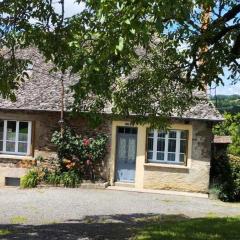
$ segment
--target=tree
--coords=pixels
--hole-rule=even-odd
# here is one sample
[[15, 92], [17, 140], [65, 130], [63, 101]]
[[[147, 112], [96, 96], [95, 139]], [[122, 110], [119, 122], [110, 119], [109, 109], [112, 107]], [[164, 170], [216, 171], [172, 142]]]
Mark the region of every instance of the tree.
[[[240, 47], [240, 3], [236, 0], [173, 0], [158, 0], [139, 1], [133, 0], [81, 0], [77, 2], [86, 4], [84, 10], [80, 13], [70, 18], [64, 18], [64, 11], [59, 14], [55, 12], [51, 1], [35, 0], [34, 4], [28, 1], [3, 0], [0, 20], [6, 45], [9, 46], [9, 41], [7, 37], [14, 33], [17, 40], [13, 45], [19, 44], [19, 39], [23, 40], [24, 44], [19, 46], [34, 45], [63, 72], [69, 70], [79, 78], [78, 83], [73, 87], [75, 99], [75, 111], [89, 110], [95, 113], [102, 111], [107, 102], [113, 104], [113, 112], [125, 116], [134, 113], [136, 122], [141, 122], [149, 121], [153, 124], [158, 122], [159, 116], [165, 121], [174, 112], [182, 113], [195, 100], [192, 93], [196, 88], [204, 90], [205, 86], [213, 82], [220, 83], [223, 77], [223, 67], [227, 68], [231, 72], [230, 80], [238, 81], [240, 71], [239, 65]], [[24, 15], [24, 23], [16, 21], [12, 22], [4, 17], [7, 14], [15, 17]], [[11, 26], [11, 31], [5, 34], [5, 26]], [[206, 11], [210, 14], [207, 21], [203, 21]], [[12, 26], [20, 26], [16, 32]], [[9, 6], [15, 10], [14, 12], [10, 11]], [[60, 0], [60, 4], [64, 5], [64, 1]], [[30, 8], [32, 12], [25, 13]], [[34, 17], [35, 23], [30, 22]]]
[[214, 134], [219, 135], [227, 135], [231, 136], [232, 142], [233, 143], [229, 145], [228, 150], [229, 153], [238, 156], [240, 156], [240, 113], [234, 115], [227, 113], [225, 113], [224, 118], [225, 118], [224, 122], [223, 122], [219, 124], [214, 127]]
[[21, 1], [9, 0], [5, 0], [0, 2], [0, 92], [3, 97], [9, 97], [14, 100], [14, 95], [12, 91], [16, 89], [20, 81], [24, 79], [23, 73], [26, 68], [29, 61], [26, 59], [21, 59], [16, 56], [16, 51], [19, 49], [24, 48], [32, 44], [32, 40], [37, 36], [32, 35], [32, 30], [34, 29], [34, 25], [39, 27], [41, 26], [44, 31], [48, 28], [50, 18], [52, 22], [57, 22], [57, 16], [53, 10], [51, 4], [44, 1], [36, 0], [27, 0]]

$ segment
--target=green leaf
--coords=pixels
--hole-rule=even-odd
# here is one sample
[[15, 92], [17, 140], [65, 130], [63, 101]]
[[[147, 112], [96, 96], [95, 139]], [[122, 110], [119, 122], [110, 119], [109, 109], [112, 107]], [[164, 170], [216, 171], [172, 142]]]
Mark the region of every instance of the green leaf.
[[124, 38], [123, 37], [119, 37], [119, 42], [117, 46], [116, 45], [116, 49], [120, 51], [121, 52], [123, 50], [124, 46]]
[[125, 23], [129, 25], [131, 24], [130, 20], [128, 19], [124, 21], [126, 22]]
[[133, 35], [134, 34], [136, 33], [136, 30], [132, 28], [130, 31]]

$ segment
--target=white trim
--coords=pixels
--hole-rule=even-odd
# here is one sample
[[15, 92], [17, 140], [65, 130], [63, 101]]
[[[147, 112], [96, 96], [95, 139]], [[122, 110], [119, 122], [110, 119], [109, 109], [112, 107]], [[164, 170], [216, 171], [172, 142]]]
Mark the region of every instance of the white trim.
[[31, 151], [31, 141], [32, 135], [31, 137], [32, 133], [31, 135], [32, 131], [32, 122], [28, 122], [28, 133], [27, 148], [27, 155], [30, 155]]
[[3, 152], [6, 152], [6, 144], [7, 130], [7, 120], [4, 120], [4, 125], [3, 140]]
[[144, 166], [149, 167], [153, 167], [166, 168], [170, 168], [185, 169], [190, 169], [190, 167], [188, 166], [182, 165], [184, 164], [180, 164], [172, 163], [174, 164], [164, 162], [158, 163], [160, 162], [147, 162], [149, 163], [145, 163]]
[[[26, 121], [8, 120], [2, 120], [4, 121], [3, 144], [3, 151], [0, 151], [1, 155], [4, 154], [16, 155], [20, 155], [25, 156], [30, 155], [31, 137], [32, 126], [32, 122], [30, 121]], [[7, 138], [7, 125], [8, 121], [11, 121], [16, 122], [16, 128], [15, 141], [8, 141]], [[19, 126], [21, 122], [29, 123], [28, 124], [28, 132], [27, 141], [19, 141]], [[6, 150], [6, 146], [7, 142], [14, 142], [15, 144], [15, 150], [16, 151], [12, 152]], [[19, 142], [26, 143], [27, 145], [27, 152], [19, 152], [18, 148]]]
[[167, 162], [168, 156], [168, 145], [169, 133], [166, 133], [165, 136], [165, 141], [164, 156], [164, 161], [158, 161], [161, 162]]
[[16, 154], [12, 155], [14, 154], [7, 154], [1, 153], [0, 155], [1, 159], [12, 159], [10, 160], [14, 159], [29, 160], [34, 160], [34, 157], [26, 155], [22, 155]]
[[180, 159], [180, 143], [181, 137], [180, 139], [181, 133], [180, 129], [179, 131], [178, 129], [176, 132], [176, 146], [175, 159], [176, 163], [177, 163], [181, 162], [179, 161]]
[[[178, 164], [184, 164], [184, 162], [180, 162], [180, 141], [182, 140], [186, 140], [187, 142], [187, 139], [181, 139], [181, 132], [186, 130], [177, 130], [173, 129], [169, 130], [172, 131], [176, 132], [176, 138], [171, 138], [169, 137], [169, 133], [168, 131], [165, 135], [165, 139], [164, 156], [164, 160], [157, 160], [157, 150], [158, 134], [158, 130], [155, 129], [154, 131], [153, 142], [153, 158], [151, 159], [147, 159], [149, 163], [159, 163]], [[175, 152], [169, 152], [168, 149], [169, 143], [169, 139], [172, 139], [176, 141], [176, 147]], [[175, 154], [175, 161], [169, 161], [168, 158], [168, 154], [170, 153]], [[151, 136], [150, 138], [152, 138]], [[162, 139], [164, 139], [163, 137]]]
[[154, 130], [153, 141], [153, 156], [152, 160], [157, 159], [157, 140], [156, 140], [158, 136], [158, 134], [157, 130]]
[[20, 152], [18, 151], [18, 147], [19, 133], [19, 121], [16, 121], [16, 128], [15, 143], [15, 153], [16, 153]]

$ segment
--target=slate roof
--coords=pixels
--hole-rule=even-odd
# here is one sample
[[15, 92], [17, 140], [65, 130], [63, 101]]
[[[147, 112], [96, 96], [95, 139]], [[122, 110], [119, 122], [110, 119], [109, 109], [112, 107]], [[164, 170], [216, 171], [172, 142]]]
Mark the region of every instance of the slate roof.
[[[31, 48], [21, 51], [21, 58], [29, 58], [33, 63], [33, 69], [30, 78], [23, 82], [19, 88], [16, 92], [16, 101], [12, 102], [8, 100], [0, 98], [0, 109], [5, 110], [19, 110], [42, 111], [60, 111], [61, 107], [61, 83], [60, 79], [61, 75], [54, 73], [49, 73], [49, 69], [51, 68], [51, 64], [45, 62], [43, 57], [39, 53], [36, 49]], [[204, 100], [199, 102], [193, 106], [187, 111], [181, 117], [185, 119], [195, 119], [215, 121], [219, 121], [223, 120], [223, 116], [219, 113], [211, 102], [207, 100], [206, 96], [204, 96]], [[72, 93], [68, 90], [70, 85], [72, 85], [77, 80], [72, 77], [64, 76], [65, 94], [65, 106], [69, 106], [73, 101]], [[106, 106], [104, 112], [110, 115], [111, 111], [111, 106]], [[179, 116], [173, 114], [173, 118], [179, 118]], [[197, 93], [201, 95], [206, 95], [201, 93]]]

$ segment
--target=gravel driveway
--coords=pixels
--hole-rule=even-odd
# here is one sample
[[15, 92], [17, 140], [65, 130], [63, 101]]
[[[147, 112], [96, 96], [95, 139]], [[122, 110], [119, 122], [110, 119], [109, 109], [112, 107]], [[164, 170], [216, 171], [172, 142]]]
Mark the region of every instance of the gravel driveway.
[[131, 192], [107, 190], [98, 190], [76, 189], [52, 188], [28, 190], [23, 190], [12, 188], [2, 188], [0, 191], [0, 229], [9, 229], [12, 234], [0, 237], [0, 239], [104, 239], [127, 239], [132, 234], [131, 229], [144, 223], [144, 221], [149, 221], [153, 217], [179, 217], [184, 218], [195, 217], [240, 216], [240, 204], [229, 204], [202, 198], [198, 198], [178, 196]]

